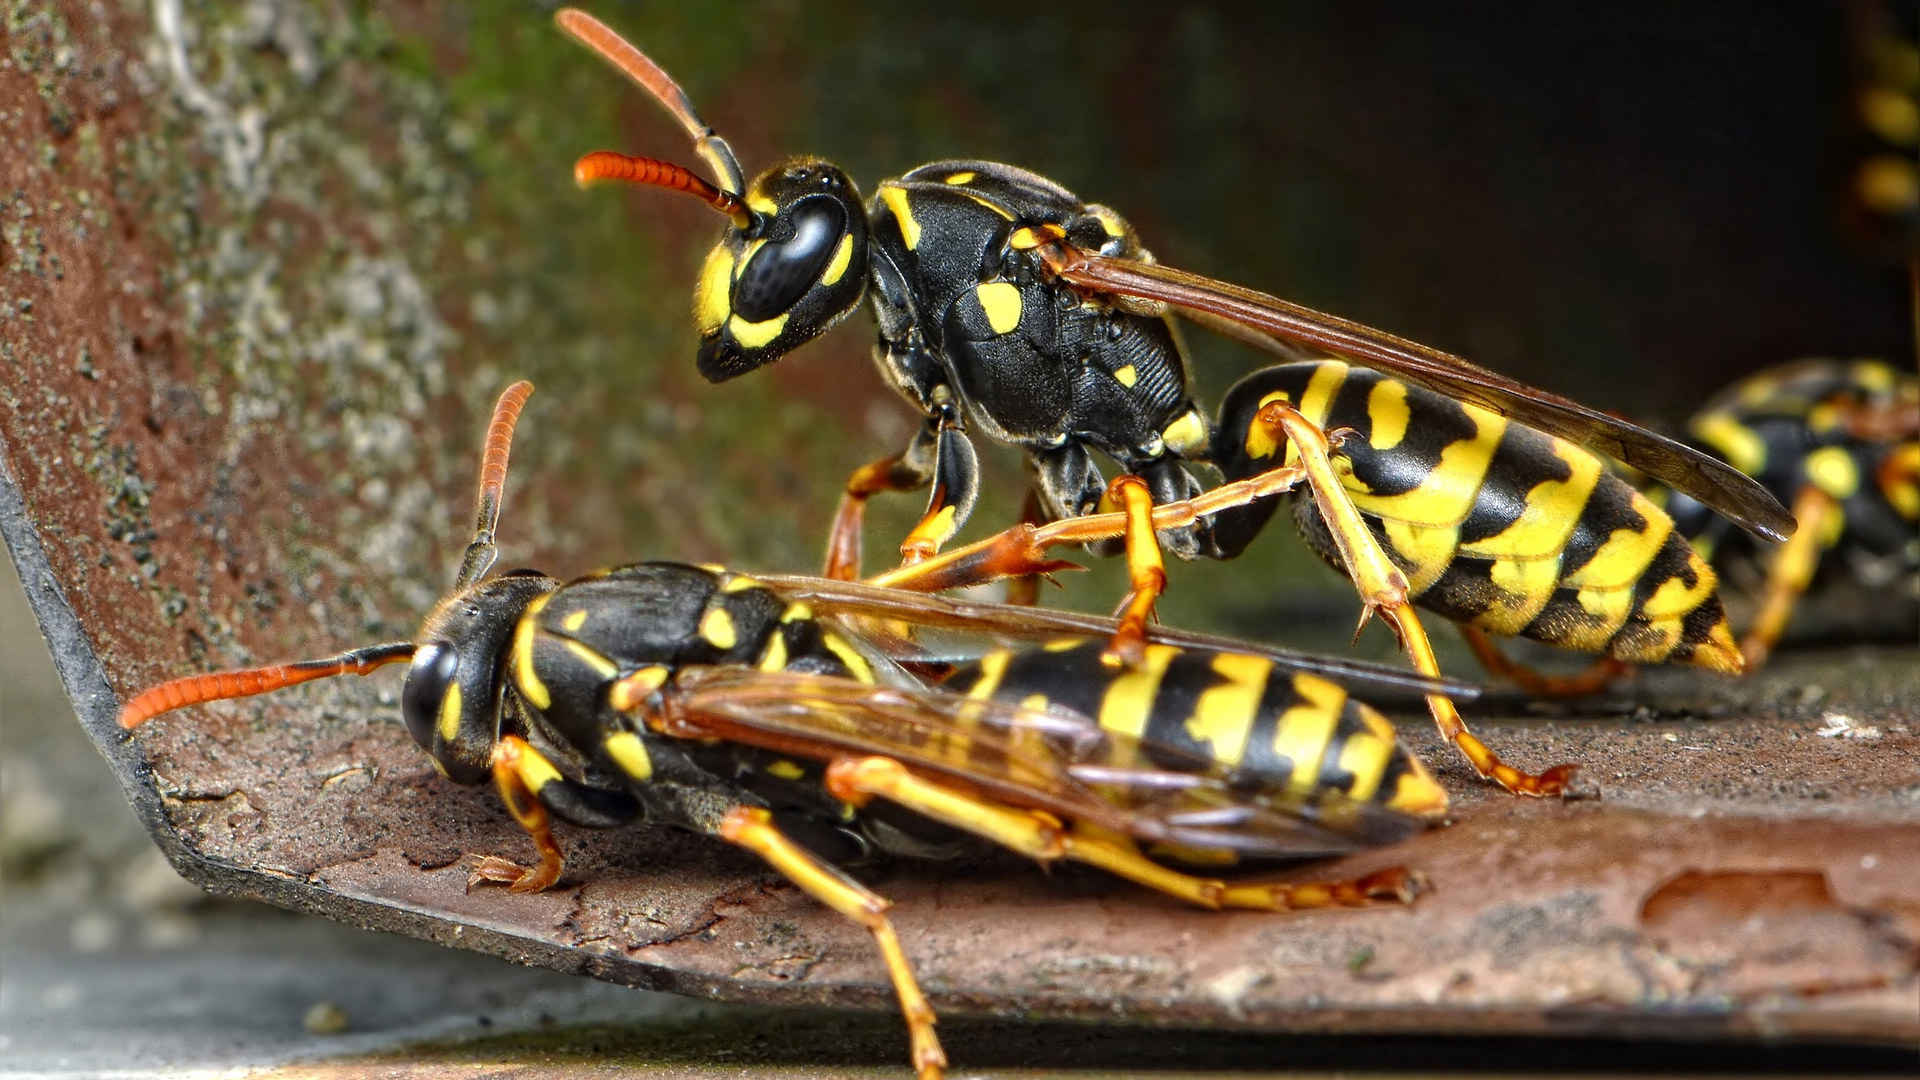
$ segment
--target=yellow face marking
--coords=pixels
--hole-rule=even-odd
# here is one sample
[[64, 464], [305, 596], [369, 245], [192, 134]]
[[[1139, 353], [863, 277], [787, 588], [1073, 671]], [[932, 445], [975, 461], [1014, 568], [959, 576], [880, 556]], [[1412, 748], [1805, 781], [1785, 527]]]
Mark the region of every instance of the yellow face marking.
[[734, 269], [733, 252], [723, 243], [714, 248], [707, 257], [696, 284], [693, 310], [696, 326], [702, 334], [717, 333], [726, 322], [731, 310], [730, 292]]
[[630, 778], [637, 781], [647, 781], [652, 775], [651, 759], [638, 734], [623, 731], [613, 734], [604, 740], [603, 748], [608, 758], [624, 773]]
[[850, 263], [853, 243], [851, 232], [842, 237], [834, 256], [823, 273], [821, 280], [822, 284], [830, 286], [837, 283], [844, 275]]
[[1845, 500], [1858, 492], [1860, 479], [1858, 465], [1850, 454], [1841, 446], [1827, 446], [1814, 451], [1805, 458], [1805, 468], [1808, 478], [1822, 491], [1838, 500]]
[[584, 625], [589, 616], [589, 610], [581, 609], [568, 614], [562, 621], [562, 626], [570, 632], [576, 632]]
[[1368, 396], [1367, 409], [1371, 422], [1371, 434], [1367, 441], [1374, 449], [1391, 450], [1404, 439], [1410, 420], [1410, 410], [1406, 400], [1407, 386], [1396, 379], [1383, 378], [1374, 385]]
[[1090, 208], [1106, 233], [1112, 237], [1124, 237], [1127, 233], [1127, 225], [1112, 210], [1104, 206], [1094, 206]]
[[619, 666], [603, 654], [580, 642], [571, 640], [564, 640], [563, 644], [570, 653], [591, 668], [603, 678], [610, 678], [618, 674]]
[[1248, 739], [1272, 665], [1269, 661], [1255, 656], [1224, 653], [1213, 658], [1212, 669], [1222, 680], [1201, 693], [1184, 725], [1188, 735], [1197, 742], [1206, 743], [1211, 758], [1228, 765], [1238, 765], [1244, 756]]
[[437, 720], [437, 734], [443, 743], [453, 743], [458, 735], [462, 709], [462, 694], [458, 681], [449, 683], [443, 696]]
[[721, 583], [719, 591], [724, 594], [732, 594], [762, 587], [762, 583], [756, 579], [746, 575], [730, 575]]
[[768, 635], [767, 643], [757, 666], [761, 671], [779, 671], [785, 669], [789, 656], [783, 633], [776, 631]]
[[769, 217], [778, 216], [778, 205], [769, 197], [765, 195], [756, 181], [745, 196], [744, 200], [749, 208], [759, 213]]
[[1130, 388], [1137, 384], [1138, 374], [1136, 366], [1132, 364], [1127, 364], [1113, 372], [1113, 376], [1121, 385]]
[[916, 250], [921, 234], [921, 228], [910, 207], [906, 190], [898, 184], [883, 184], [880, 189], [880, 196], [898, 223], [903, 240], [909, 251]]
[[1317, 787], [1322, 760], [1347, 697], [1346, 691], [1337, 684], [1317, 677], [1302, 674], [1293, 676], [1295, 689], [1305, 701], [1284, 711], [1276, 724], [1273, 750], [1294, 764], [1288, 785], [1290, 793], [1300, 797], [1310, 795]]
[[1556, 561], [1578, 524], [1582, 512], [1605, 470], [1599, 458], [1570, 443], [1555, 439], [1552, 452], [1570, 467], [1566, 481], [1542, 481], [1527, 492], [1522, 514], [1500, 533], [1460, 547], [1463, 553], [1495, 558]]
[[1207, 423], [1197, 410], [1190, 410], [1162, 431], [1161, 436], [1167, 447], [1175, 453], [1189, 454], [1206, 445], [1208, 432]]
[[1097, 718], [1099, 725], [1105, 730], [1138, 739], [1145, 733], [1162, 679], [1168, 666], [1181, 650], [1171, 646], [1148, 644], [1140, 664], [1126, 670], [1112, 679], [1102, 699]]
[[1367, 731], [1350, 733], [1344, 740], [1338, 759], [1338, 766], [1353, 777], [1347, 793], [1352, 799], [1362, 802], [1371, 800], [1377, 791], [1396, 747], [1395, 737], [1391, 727], [1378, 717], [1362, 712], [1362, 718]]
[[536, 616], [543, 610], [552, 593], [540, 597], [528, 606], [516, 626], [511, 651], [516, 684], [522, 695], [537, 709], [543, 710], [551, 706], [551, 693], [536, 673], [532, 655], [537, 626]]
[[1730, 414], [1722, 412], [1713, 412], [1697, 417], [1691, 426], [1694, 436], [1725, 457], [1729, 464], [1747, 475], [1756, 475], [1764, 470], [1766, 462], [1766, 447], [1761, 437]]
[[779, 778], [790, 781], [796, 781], [801, 779], [806, 775], [803, 767], [792, 761], [782, 759], [773, 762], [765, 768], [768, 773]]
[[642, 701], [659, 689], [667, 682], [670, 673], [666, 667], [655, 665], [639, 669], [613, 683], [609, 689], [609, 704], [618, 711], [629, 712], [639, 706]]
[[770, 319], [760, 322], [750, 322], [736, 315], [728, 321], [728, 333], [742, 346], [750, 349], [763, 347], [778, 337], [788, 321], [789, 313], [783, 312]]
[[951, 185], [964, 185], [976, 178], [977, 173], [970, 170], [963, 170], [951, 174], [946, 177], [944, 183]]
[[729, 612], [724, 607], [712, 607], [704, 614], [700, 622], [699, 631], [703, 639], [718, 649], [725, 650], [732, 649], [738, 642], [737, 628]]
[[843, 662], [852, 677], [861, 682], [872, 684], [875, 680], [873, 670], [867, 658], [840, 636], [831, 632], [822, 632], [822, 644]]
[[809, 606], [803, 603], [791, 603], [783, 612], [780, 619], [781, 624], [807, 620], [814, 616]]
[[[1274, 433], [1261, 424], [1254, 424], [1249, 427], [1244, 444], [1244, 450], [1253, 461], [1263, 461], [1271, 459], [1280, 446]], [[1285, 391], [1273, 391], [1262, 397], [1259, 404], [1260, 409], [1275, 402], [1290, 403], [1292, 397]]]
[[1022, 311], [1022, 299], [1019, 289], [1011, 283], [1000, 281], [980, 283], [976, 288], [976, 298], [986, 315], [990, 326], [996, 334], [1005, 335], [1018, 327]]

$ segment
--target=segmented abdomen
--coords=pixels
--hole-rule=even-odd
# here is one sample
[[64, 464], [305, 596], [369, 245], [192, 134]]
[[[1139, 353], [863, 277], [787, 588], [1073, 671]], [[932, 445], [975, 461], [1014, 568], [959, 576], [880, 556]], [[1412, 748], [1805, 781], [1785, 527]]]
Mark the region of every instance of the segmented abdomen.
[[[1716, 594], [1715, 574], [1676, 531], [1671, 518], [1581, 447], [1509, 421], [1497, 414], [1339, 360], [1285, 364], [1254, 373], [1233, 388], [1223, 405], [1215, 456], [1231, 480], [1275, 467], [1278, 447], [1253, 418], [1267, 401], [1283, 400], [1329, 431], [1350, 430], [1337, 455], [1352, 463], [1343, 484], [1380, 543], [1408, 577], [1411, 596], [1422, 606], [1496, 634], [1520, 636], [1635, 662], [1680, 661], [1736, 672], [1741, 662]], [[1338, 568], [1337, 550], [1310, 499], [1296, 499], [1296, 515], [1310, 544]]]

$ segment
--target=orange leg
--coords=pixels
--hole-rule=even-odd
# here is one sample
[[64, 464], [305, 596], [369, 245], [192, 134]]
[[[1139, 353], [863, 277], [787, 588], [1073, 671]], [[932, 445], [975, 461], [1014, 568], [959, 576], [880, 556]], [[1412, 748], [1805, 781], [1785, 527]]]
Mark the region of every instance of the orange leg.
[[1115, 613], [1120, 623], [1102, 654], [1102, 662], [1110, 667], [1139, 665], [1144, 653], [1146, 628], [1158, 598], [1164, 592], [1167, 580], [1161, 552], [1153, 528], [1151, 495], [1145, 481], [1136, 476], [1124, 475], [1113, 480], [1104, 502], [1120, 503], [1126, 519], [1126, 546], [1130, 591]]
[[[1038, 593], [1041, 576], [1034, 574], [1026, 574], [1008, 580], [1004, 599], [1006, 603], [1021, 606], [1035, 606], [1038, 602]], [[1030, 487], [1023, 502], [1021, 514], [1021, 522], [1028, 525], [1039, 525], [1046, 522], [1037, 491]]]
[[1749, 671], [1761, 666], [1786, 629], [1795, 605], [1810, 583], [1817, 566], [1831, 517], [1840, 510], [1832, 496], [1809, 484], [1799, 492], [1794, 502], [1793, 513], [1798, 525], [1794, 534], [1776, 550], [1769, 566], [1765, 590], [1759, 614], [1740, 643]]
[[812, 897], [867, 928], [878, 945], [909, 1030], [912, 1060], [918, 1080], [940, 1080], [947, 1061], [934, 1030], [936, 1016], [917, 984], [896, 933], [885, 914], [889, 902], [832, 868], [782, 834], [773, 824], [768, 810], [736, 806], [723, 817], [718, 834], [729, 842], [756, 853]]
[[1097, 866], [1120, 877], [1199, 906], [1214, 909], [1228, 907], [1278, 911], [1373, 904], [1377, 902], [1408, 903], [1426, 888], [1424, 877], [1401, 866], [1347, 881], [1282, 884], [1235, 884], [1176, 871], [1143, 857], [1129, 838], [1105, 829], [1080, 826], [1069, 828], [1047, 813], [1007, 806], [956, 790], [918, 775], [891, 757], [843, 758], [830, 765], [825, 782], [831, 794], [853, 806], [862, 806], [877, 796], [1045, 863], [1063, 859]]
[[867, 500], [883, 492], [912, 490], [927, 482], [925, 473], [908, 465], [905, 452], [871, 462], [859, 468], [850, 476], [830, 529], [823, 576], [838, 580], [854, 580], [859, 577], [862, 558], [864, 515]]
[[560, 777], [557, 769], [521, 737], [506, 734], [496, 743], [492, 755], [492, 771], [496, 786], [510, 814], [530, 836], [541, 858], [538, 866], [527, 868], [499, 856], [481, 856], [469, 875], [469, 888], [482, 882], [502, 883], [515, 893], [541, 892], [559, 880], [563, 865], [562, 853], [551, 832], [549, 814], [536, 796], [541, 786]]
[[1465, 640], [1483, 666], [1493, 675], [1506, 679], [1532, 695], [1549, 698], [1573, 698], [1599, 693], [1634, 670], [1631, 665], [1611, 657], [1602, 657], [1580, 673], [1564, 676], [1544, 674], [1507, 656], [1487, 632], [1469, 624], [1457, 624]]

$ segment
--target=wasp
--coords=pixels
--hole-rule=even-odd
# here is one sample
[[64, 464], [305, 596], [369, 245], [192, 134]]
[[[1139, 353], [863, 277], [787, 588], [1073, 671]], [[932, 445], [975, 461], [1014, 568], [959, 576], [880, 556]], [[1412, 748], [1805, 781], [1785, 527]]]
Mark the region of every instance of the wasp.
[[[1767, 562], [1757, 616], [1739, 644], [1750, 667], [1761, 664], [1786, 629], [1798, 598], [1822, 576], [1843, 572], [1869, 585], [1920, 596], [1920, 376], [1874, 359], [1803, 361], [1759, 372], [1726, 388], [1689, 421], [1688, 434], [1702, 446], [1759, 480], [1791, 507], [1801, 527]], [[1720, 565], [1753, 564], [1762, 556], [1755, 545], [1691, 497], [1675, 493], [1666, 502], [1678, 530], [1705, 556]]]
[[[880, 373], [924, 418], [908, 447], [852, 473], [828, 538], [827, 577], [857, 578], [864, 503], [876, 493], [931, 488], [928, 509], [900, 547], [906, 565], [932, 560], [976, 503], [978, 470], [969, 430], [1022, 449], [1034, 478], [1033, 518], [1060, 520], [1118, 510], [1130, 527], [1087, 537], [1109, 554], [1125, 542], [1131, 587], [1108, 660], [1138, 663], [1140, 639], [1166, 581], [1159, 543], [1183, 557], [1231, 558], [1246, 547], [1272, 507], [1239, 503], [1230, 514], [1189, 514], [1170, 528], [1141, 505], [1189, 504], [1205, 489], [1192, 467], [1210, 463], [1243, 480], [1249, 468], [1297, 467], [1313, 498], [1295, 500], [1308, 535], [1357, 585], [1366, 619], [1384, 614], [1418, 671], [1439, 673], [1412, 602], [1490, 629], [1638, 660], [1679, 660], [1739, 671], [1708, 567], [1669, 541], [1673, 525], [1658, 509], [1604, 472], [1586, 446], [1635, 466], [1770, 539], [1785, 537], [1793, 522], [1772, 494], [1727, 464], [1646, 429], [1488, 371], [1459, 357], [1262, 293], [1158, 264], [1121, 215], [1034, 173], [994, 161], [939, 160], [881, 182], [867, 203], [841, 168], [816, 157], [792, 157], [747, 180], [733, 153], [663, 68], [593, 17], [568, 8], [557, 24], [641, 85], [687, 132], [718, 183], [667, 161], [597, 150], [575, 163], [580, 184], [617, 179], [697, 196], [731, 222], [701, 268], [693, 299], [700, 373], [718, 383], [757, 369], [809, 342], [866, 299], [879, 333], [872, 355]], [[1173, 313], [1289, 358], [1332, 356], [1253, 375], [1211, 422], [1193, 400]], [[1523, 795], [1561, 792], [1573, 770], [1563, 766], [1535, 776], [1506, 765], [1469, 731], [1451, 702], [1429, 700], [1441, 730], [1481, 775]], [[1108, 486], [1094, 455], [1106, 456], [1137, 484]]]
[[[1412, 901], [1424, 881], [1401, 867], [1346, 881], [1265, 885], [1192, 875], [1167, 864], [1165, 852], [1229, 861], [1321, 855], [1403, 838], [1444, 813], [1448, 797], [1380, 715], [1350, 695], [1348, 686], [1470, 694], [1472, 689], [1369, 665], [1241, 646], [1204, 635], [1156, 630], [1139, 667], [1114, 670], [1099, 659], [1113, 621], [819, 578], [749, 576], [719, 567], [644, 561], [565, 582], [530, 569], [490, 576], [512, 432], [532, 386], [518, 382], [500, 397], [485, 441], [473, 534], [453, 585], [412, 639], [355, 648], [327, 658], [177, 678], [127, 700], [120, 721], [129, 730], [168, 710], [406, 662], [400, 707], [408, 733], [454, 783], [491, 782], [539, 855], [529, 866], [493, 854], [475, 862], [470, 879], [528, 893], [554, 885], [565, 867], [551, 819], [595, 829], [642, 821], [706, 833], [754, 852], [801, 889], [870, 930], [905, 1015], [918, 1075], [937, 1078], [945, 1062], [930, 1009], [886, 913], [888, 902], [834, 867], [815, 847], [921, 856], [951, 851], [954, 839], [983, 838], [1040, 860], [1085, 863], [1200, 906], [1285, 910]], [[938, 660], [880, 629], [901, 623], [1014, 638], [963, 660]]]

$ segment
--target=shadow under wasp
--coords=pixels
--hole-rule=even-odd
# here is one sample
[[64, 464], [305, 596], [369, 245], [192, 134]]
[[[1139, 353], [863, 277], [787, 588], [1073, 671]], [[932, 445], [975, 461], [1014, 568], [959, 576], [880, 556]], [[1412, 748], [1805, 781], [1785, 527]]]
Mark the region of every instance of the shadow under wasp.
[[[1715, 578], [1656, 505], [1609, 472], [1590, 449], [1619, 459], [1772, 541], [1791, 533], [1794, 521], [1766, 489], [1727, 464], [1639, 426], [1486, 370], [1451, 354], [1249, 289], [1158, 264], [1119, 214], [1026, 170], [988, 160], [938, 160], [882, 182], [866, 204], [846, 172], [819, 157], [790, 157], [748, 181], [733, 153], [661, 66], [588, 14], [566, 8], [557, 24], [638, 83], [685, 128], [718, 183], [669, 162], [599, 150], [576, 162], [578, 181], [618, 180], [686, 192], [726, 215], [731, 223], [702, 266], [694, 296], [699, 372], [717, 383], [758, 368], [809, 342], [866, 299], [879, 332], [873, 358], [880, 373], [924, 418], [908, 447], [853, 472], [828, 539], [827, 577], [858, 578], [863, 504], [876, 493], [931, 488], [928, 510], [901, 546], [904, 570], [935, 559], [974, 508], [978, 471], [969, 429], [1022, 449], [1034, 479], [1029, 518], [1058, 521], [1124, 507], [1111, 531], [1082, 533], [1101, 553], [1128, 552], [1130, 588], [1107, 659], [1137, 665], [1145, 628], [1166, 581], [1159, 544], [1184, 557], [1233, 558], [1275, 513], [1279, 494], [1148, 529], [1152, 507], [1189, 504], [1205, 489], [1190, 466], [1212, 464], [1231, 482], [1294, 467], [1313, 497], [1293, 499], [1294, 515], [1311, 547], [1356, 584], [1366, 620], [1381, 613], [1420, 673], [1439, 674], [1415, 602], [1465, 626], [1637, 662], [1686, 662], [1733, 674], [1744, 668], [1715, 591]], [[1242, 379], [1211, 423], [1192, 398], [1173, 313], [1290, 360]], [[1563, 792], [1575, 767], [1530, 774], [1504, 763], [1472, 733], [1448, 699], [1428, 699], [1441, 733], [1481, 775], [1518, 794]], [[1094, 455], [1110, 457], [1126, 475], [1109, 488]]]
[[[410, 639], [355, 648], [328, 658], [190, 676], [155, 685], [125, 702], [120, 723], [130, 729], [170, 710], [408, 663], [399, 705], [408, 732], [446, 777], [463, 785], [491, 781], [540, 856], [531, 867], [491, 854], [474, 863], [470, 879], [533, 892], [557, 883], [565, 867], [551, 818], [594, 829], [645, 821], [711, 835], [754, 852], [804, 891], [871, 931], [907, 1021], [916, 1071], [935, 1078], [945, 1065], [928, 1006], [886, 913], [888, 902], [835, 867], [814, 846], [915, 856], [951, 851], [954, 839], [982, 838], [1044, 862], [1082, 862], [1202, 907], [1289, 910], [1411, 901], [1425, 886], [1419, 873], [1399, 866], [1347, 881], [1273, 883], [1195, 875], [1172, 862], [1301, 859], [1396, 841], [1443, 814], [1447, 794], [1397, 741], [1391, 724], [1348, 691], [1390, 689], [1472, 696], [1473, 688], [1361, 662], [1315, 657], [1162, 628], [1148, 630], [1140, 665], [1118, 669], [1101, 661], [1116, 621], [831, 579], [745, 575], [716, 566], [644, 561], [565, 582], [530, 569], [490, 576], [513, 427], [533, 387], [522, 381], [502, 394], [487, 432], [474, 527], [453, 587]], [[1016, 543], [978, 546], [971, 561], [947, 561], [901, 583], [922, 590], [1066, 568], [1044, 553], [1100, 519], [1016, 530]], [[979, 654], [959, 659], [918, 645], [918, 629], [987, 636]], [[1214, 503], [1268, 491], [1257, 484], [1214, 489]]]

